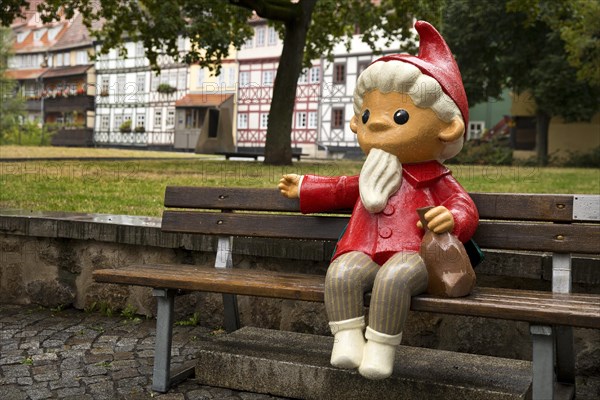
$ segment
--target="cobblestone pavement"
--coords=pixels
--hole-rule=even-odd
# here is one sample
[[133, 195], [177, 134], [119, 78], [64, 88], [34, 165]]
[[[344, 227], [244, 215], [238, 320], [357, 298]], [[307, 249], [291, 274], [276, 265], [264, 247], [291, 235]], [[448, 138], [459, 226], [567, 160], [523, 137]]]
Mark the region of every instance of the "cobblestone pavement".
[[[151, 382], [155, 335], [154, 320], [138, 320], [121, 317], [106, 317], [97, 312], [89, 313], [72, 309], [64, 310], [50, 310], [29, 306], [20, 306], [0, 304], [0, 400], [39, 399], [75, 399], [79, 400], [98, 399], [120, 399], [207, 400], [211, 399], [236, 400], [255, 400], [278, 399], [271, 396], [236, 391], [199, 385], [194, 379], [186, 381], [166, 394], [155, 393], [150, 389]], [[211, 333], [208, 329], [199, 327], [175, 326], [173, 338], [173, 364], [177, 365], [193, 359], [199, 341]]]

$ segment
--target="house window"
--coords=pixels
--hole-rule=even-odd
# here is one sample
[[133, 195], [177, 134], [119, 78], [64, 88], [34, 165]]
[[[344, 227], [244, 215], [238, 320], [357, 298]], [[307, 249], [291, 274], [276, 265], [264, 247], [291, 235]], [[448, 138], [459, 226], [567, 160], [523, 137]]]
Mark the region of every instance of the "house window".
[[307, 113], [305, 112], [297, 112], [296, 115], [296, 128], [306, 128], [307, 126]]
[[114, 128], [115, 130], [119, 130], [123, 122], [123, 115], [121, 114], [116, 114], [114, 117]]
[[248, 114], [238, 114], [238, 128], [241, 129], [247, 129], [248, 127]]
[[185, 43], [186, 41], [184, 37], [180, 36], [179, 35], [177, 42], [177, 46], [179, 51], [181, 52], [185, 51]]
[[203, 87], [205, 78], [205, 72], [204, 68], [199, 68], [197, 79], [197, 87]]
[[138, 74], [136, 77], [136, 92], [139, 93], [144, 93], [145, 91], [145, 74]]
[[308, 71], [307, 69], [303, 69], [299, 77], [298, 82], [300, 84], [307, 83], [308, 81]]
[[346, 64], [344, 63], [336, 63], [335, 65], [334, 63], [333, 83], [336, 84], [345, 84], [346, 74]]
[[248, 86], [250, 83], [250, 73], [246, 71], [242, 72], [240, 72], [239, 77], [239, 86], [241, 87]]
[[187, 108], [185, 111], [185, 128], [188, 129], [196, 129], [201, 128], [201, 122], [200, 118], [201, 114], [201, 109], [193, 109]]
[[228, 67], [228, 80], [227, 82], [228, 86], [231, 86], [235, 85], [235, 74], [236, 72], [234, 67], [230, 67], [229, 69]]
[[357, 65], [357, 78], [358, 80], [358, 76], [369, 66], [371, 62], [369, 61], [359, 61]]
[[63, 66], [63, 60], [62, 53], [59, 53], [55, 55], [55, 61], [56, 59], [55, 66], [59, 67]]
[[268, 45], [270, 46], [274, 46], [277, 44], [278, 34], [274, 27], [268, 27]]
[[108, 115], [101, 115], [100, 126], [100, 130], [105, 131], [109, 130], [109, 120], [110, 116]]
[[124, 75], [118, 75], [117, 78], [117, 93], [123, 94], [126, 90], [126, 76]]
[[267, 129], [268, 125], [268, 113], [262, 113], [260, 117], [260, 128], [263, 129]]
[[263, 71], [262, 78], [262, 82], [264, 86], [272, 86], [273, 84], [273, 78], [274, 74], [273, 71]]
[[331, 127], [333, 129], [342, 129], [344, 124], [344, 109], [342, 108], [334, 108], [333, 110], [332, 108]]
[[172, 70], [168, 75], [168, 82], [171, 87], [173, 87], [177, 88], [178, 79], [177, 78], [178, 75], [176, 70]]
[[248, 39], [247, 39], [245, 43], [243, 44], [242, 49], [251, 49], [253, 46], [253, 39], [252, 37]]
[[183, 89], [186, 88], [187, 84], [187, 69], [181, 69], [178, 71], [177, 78], [177, 86], [179, 89]]
[[469, 121], [469, 123], [467, 133], [467, 140], [478, 139], [480, 138], [485, 128], [485, 121]]
[[318, 67], [312, 67], [310, 70], [310, 83], [316, 83], [320, 82], [320, 68]]
[[136, 127], [144, 127], [145, 125], [145, 114], [137, 114], [136, 117]]
[[135, 53], [135, 57], [142, 58], [145, 56], [145, 50], [143, 42], [137, 42], [136, 44]]
[[65, 66], [69, 66], [71, 65], [70, 58], [70, 53], [68, 52], [62, 54], [63, 58], [63, 65]]
[[17, 42], [19, 43], [23, 42], [28, 35], [29, 33], [29, 31], [24, 31], [26, 32], [21, 32], [17, 33]]
[[318, 116], [317, 112], [309, 112], [308, 115], [308, 128], [314, 129], [317, 128], [318, 120]]
[[158, 74], [153, 74], [151, 77], [151, 89], [152, 91], [156, 91], [160, 82], [160, 75]]
[[175, 110], [168, 110], [166, 121], [167, 128], [171, 128], [174, 127], [175, 121]]
[[88, 54], [86, 50], [80, 50], [82, 51], [77, 51], [76, 56], [76, 63], [77, 65], [81, 65], [88, 64]]
[[160, 109], [156, 109], [154, 113], [154, 130], [158, 130], [162, 129], [162, 110]]
[[109, 90], [109, 77], [107, 76], [105, 76], [101, 78], [101, 93], [105, 93], [108, 94]]
[[265, 46], [265, 27], [257, 27], [256, 30], [256, 47], [261, 47]]
[[[42, 37], [46, 31], [46, 29], [39, 29], [34, 32], [34, 41], [38, 41], [41, 40]], [[20, 40], [19, 42], [21, 42]]]

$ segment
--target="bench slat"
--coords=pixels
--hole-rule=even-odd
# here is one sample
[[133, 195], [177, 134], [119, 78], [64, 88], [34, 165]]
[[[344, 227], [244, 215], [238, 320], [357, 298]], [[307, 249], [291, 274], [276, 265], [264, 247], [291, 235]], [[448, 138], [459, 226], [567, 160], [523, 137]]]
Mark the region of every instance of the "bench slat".
[[[119, 269], [106, 269], [93, 271], [93, 277], [98, 282], [138, 285], [159, 288], [166, 288], [245, 295], [322, 302], [324, 297], [324, 277], [319, 275], [284, 273], [260, 270], [224, 269], [187, 265], [160, 265], [134, 265]], [[491, 288], [476, 288], [471, 295], [463, 298], [450, 299], [427, 295], [414, 296], [411, 305], [411, 310], [451, 314], [525, 321], [540, 324], [565, 325], [590, 328], [600, 328], [600, 304], [588, 295], [570, 294]]]
[[[299, 201], [285, 198], [275, 189], [227, 188], [187, 187], [178, 187], [168, 186], [165, 193], [165, 206], [175, 208], [187, 208], [231, 210], [299, 212]], [[477, 206], [482, 219], [492, 219], [567, 222], [572, 221], [573, 205], [573, 195], [515, 194], [470, 193]]]
[[[193, 233], [201, 232], [204, 234], [318, 240], [337, 240], [347, 224], [348, 218], [344, 217], [256, 214], [174, 211], [164, 211], [161, 229], [166, 232]], [[483, 248], [534, 251], [545, 251], [569, 253], [595, 254], [600, 253], [600, 226], [581, 224], [552, 224], [516, 222], [499, 222], [481, 221], [473, 239]]]

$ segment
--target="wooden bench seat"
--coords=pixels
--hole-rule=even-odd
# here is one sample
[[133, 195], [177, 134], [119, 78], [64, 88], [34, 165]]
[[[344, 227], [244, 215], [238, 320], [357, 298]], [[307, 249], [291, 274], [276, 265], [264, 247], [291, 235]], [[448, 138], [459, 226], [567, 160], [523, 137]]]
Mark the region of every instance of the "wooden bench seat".
[[[411, 310], [523, 321], [529, 322], [533, 345], [533, 398], [538, 399], [552, 398], [557, 393], [574, 394], [575, 370], [572, 327], [600, 328], [600, 295], [571, 293], [571, 254], [600, 254], [600, 196], [471, 193], [480, 213], [481, 221], [474, 238], [482, 248], [515, 251], [552, 252], [552, 292], [477, 287], [471, 295], [463, 298], [449, 299], [426, 295], [413, 297]], [[258, 189], [182, 187], [168, 187], [165, 194], [165, 210], [162, 221], [161, 231], [185, 234], [216, 235], [218, 240], [215, 268], [185, 265], [133, 265], [125, 268], [94, 271], [94, 280], [102, 282], [153, 287], [158, 300], [157, 337], [153, 384], [153, 390], [166, 392], [174, 380], [169, 365], [174, 296], [177, 289], [223, 293], [226, 329], [230, 331], [240, 326], [235, 295], [245, 295], [322, 302], [324, 276], [233, 268], [232, 252], [234, 237], [252, 237], [335, 242], [347, 224], [350, 211], [343, 211], [330, 215], [300, 215], [298, 201], [284, 198], [276, 190]]]
[[[317, 302], [324, 302], [324, 277], [320, 275], [241, 269], [220, 269], [188, 265], [153, 264], [155, 265], [133, 265], [117, 270], [101, 270], [95, 272], [95, 279], [100, 282], [125, 284], [191, 291], [199, 291]], [[475, 289], [470, 296], [462, 298], [445, 298], [428, 295], [415, 296], [411, 304], [411, 310], [429, 312], [524, 321], [533, 323], [563, 325], [578, 327], [600, 329], [600, 303], [597, 296], [582, 294], [561, 294], [546, 292], [481, 287]]]

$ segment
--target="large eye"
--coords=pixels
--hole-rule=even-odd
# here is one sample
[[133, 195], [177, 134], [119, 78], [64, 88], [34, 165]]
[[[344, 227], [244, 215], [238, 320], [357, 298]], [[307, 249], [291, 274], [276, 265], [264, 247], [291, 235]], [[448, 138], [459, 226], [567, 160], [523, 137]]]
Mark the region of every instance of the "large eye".
[[402, 109], [400, 109], [395, 112], [394, 116], [394, 120], [397, 124], [402, 125], [406, 123], [409, 119], [409, 114], [406, 110]]
[[370, 116], [370, 112], [368, 109], [364, 111], [362, 115], [362, 120], [363, 124], [366, 124]]

